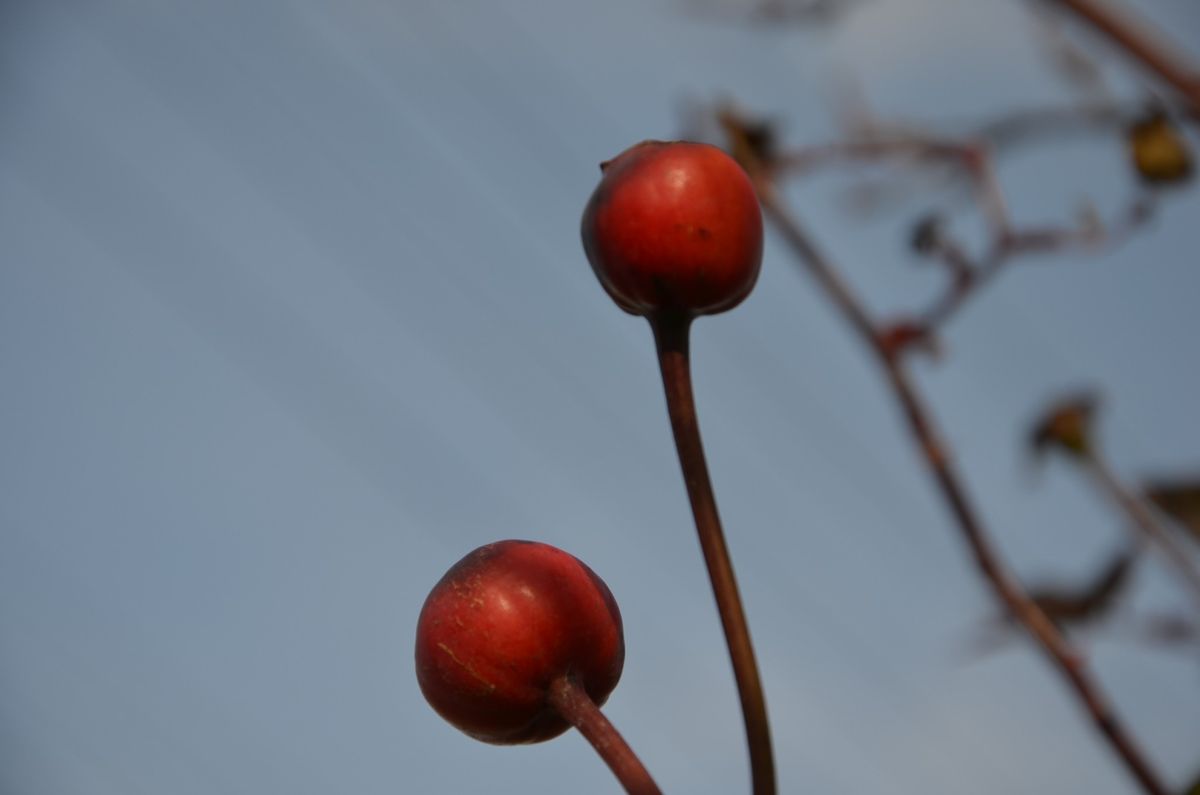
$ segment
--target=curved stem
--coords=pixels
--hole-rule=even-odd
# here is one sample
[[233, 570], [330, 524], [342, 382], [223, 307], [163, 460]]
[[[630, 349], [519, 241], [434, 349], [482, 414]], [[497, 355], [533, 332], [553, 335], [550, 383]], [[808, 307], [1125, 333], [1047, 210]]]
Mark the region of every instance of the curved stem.
[[660, 315], [648, 318], [654, 334], [669, 414], [678, 454], [699, 538], [728, 646], [742, 708], [749, 750], [754, 795], [773, 795], [776, 791], [774, 761], [764, 695], [746, 619], [716, 505], [700, 436], [691, 382], [689, 346], [690, 315]]
[[620, 782], [629, 795], [662, 795], [660, 790], [640, 760], [574, 677], [568, 674], [560, 677], [551, 684], [549, 695], [549, 703], [560, 716], [576, 728], [592, 745]]

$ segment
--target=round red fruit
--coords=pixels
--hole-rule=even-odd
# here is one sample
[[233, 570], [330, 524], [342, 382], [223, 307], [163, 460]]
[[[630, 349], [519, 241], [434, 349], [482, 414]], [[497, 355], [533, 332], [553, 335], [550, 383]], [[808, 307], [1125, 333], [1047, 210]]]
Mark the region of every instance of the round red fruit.
[[582, 238], [586, 255], [602, 285], [619, 306], [636, 315], [674, 313], [692, 316], [720, 312], [738, 305], [749, 293], [757, 279], [761, 263], [763, 232], [760, 208], [751, 180], [736, 162], [719, 148], [701, 143], [648, 141], [635, 145], [602, 166], [603, 176], [586, 207], [582, 219]]
[[624, 642], [620, 612], [606, 584], [584, 563], [551, 545], [509, 539], [483, 546], [453, 565], [428, 595], [418, 621], [415, 658], [418, 682], [427, 701], [446, 720], [475, 739], [498, 744], [534, 743], [549, 739], [565, 731], [569, 725], [547, 705], [548, 687], [562, 675], [574, 676], [597, 705], [602, 704], [618, 682], [624, 662]]

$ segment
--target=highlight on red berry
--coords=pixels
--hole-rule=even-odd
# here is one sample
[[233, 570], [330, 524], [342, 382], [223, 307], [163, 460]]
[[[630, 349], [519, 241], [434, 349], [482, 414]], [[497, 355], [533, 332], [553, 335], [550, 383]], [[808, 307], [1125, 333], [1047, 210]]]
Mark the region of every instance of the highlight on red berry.
[[550, 686], [565, 676], [571, 677], [597, 705], [603, 704], [619, 680], [624, 660], [624, 639], [619, 609], [607, 586], [588, 566], [569, 554], [548, 544], [508, 539], [480, 547], [451, 567], [428, 595], [418, 620], [415, 655], [417, 678], [425, 698], [443, 718], [473, 738], [496, 744], [534, 743], [556, 737], [570, 725], [549, 702]]
[[584, 210], [581, 231], [586, 255], [602, 285], [618, 305], [634, 315], [676, 314], [690, 316], [716, 313], [730, 309], [746, 298], [757, 280], [761, 264], [763, 232], [761, 213], [752, 182], [738, 164], [721, 149], [703, 143], [646, 141], [633, 146], [602, 166], [603, 176]]

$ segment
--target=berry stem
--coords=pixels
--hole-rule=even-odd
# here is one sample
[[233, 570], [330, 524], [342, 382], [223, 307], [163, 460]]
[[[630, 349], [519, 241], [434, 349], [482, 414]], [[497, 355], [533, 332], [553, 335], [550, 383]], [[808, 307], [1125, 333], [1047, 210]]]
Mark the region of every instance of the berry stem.
[[713, 493], [699, 430], [692, 387], [689, 349], [690, 315], [661, 313], [647, 317], [654, 333], [669, 414], [678, 454], [698, 534], [728, 646], [742, 708], [749, 749], [754, 795], [773, 795], [776, 791], [774, 763], [765, 699], [747, 623]]
[[567, 674], [557, 678], [551, 685], [549, 692], [549, 703], [560, 716], [575, 727], [592, 745], [630, 795], [662, 795], [660, 790], [643, 764], [613, 725], [603, 714], [574, 676]]

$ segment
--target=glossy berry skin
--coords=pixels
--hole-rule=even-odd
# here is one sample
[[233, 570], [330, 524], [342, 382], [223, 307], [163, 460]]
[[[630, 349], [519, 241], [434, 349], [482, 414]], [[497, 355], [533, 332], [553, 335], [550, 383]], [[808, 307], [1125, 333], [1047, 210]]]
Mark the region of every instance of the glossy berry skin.
[[602, 704], [617, 684], [624, 662], [623, 628], [618, 607], [605, 583], [580, 560], [548, 544], [507, 539], [478, 548], [454, 565], [429, 593], [418, 621], [415, 658], [418, 682], [428, 702], [445, 720], [476, 739], [495, 744], [535, 743], [556, 737], [569, 727], [546, 703], [550, 683], [564, 675], [573, 675], [597, 705]]
[[702, 143], [646, 141], [634, 146], [601, 166], [604, 175], [588, 202], [582, 217], [582, 238], [586, 255], [602, 285], [619, 306], [634, 315], [677, 314], [692, 316], [721, 312], [738, 305], [749, 293], [757, 279], [761, 264], [763, 229], [759, 204], [751, 181], [737, 163], [719, 148]]

